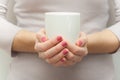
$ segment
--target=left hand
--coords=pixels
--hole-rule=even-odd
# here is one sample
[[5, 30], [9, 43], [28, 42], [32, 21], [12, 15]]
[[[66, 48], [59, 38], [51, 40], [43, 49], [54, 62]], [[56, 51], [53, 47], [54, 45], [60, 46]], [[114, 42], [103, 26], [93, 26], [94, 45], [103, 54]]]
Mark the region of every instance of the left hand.
[[[73, 44], [67, 41], [67, 47], [66, 47], [68, 51], [68, 54], [65, 56], [66, 60], [64, 61], [62, 66], [70, 66], [75, 64], [81, 61], [84, 57], [85, 56], [88, 54], [87, 44], [88, 42], [87, 37], [85, 33], [81, 32], [79, 39], [77, 40], [75, 44]], [[61, 63], [61, 61], [57, 63], [56, 66], [60, 66], [62, 65], [58, 63]]]

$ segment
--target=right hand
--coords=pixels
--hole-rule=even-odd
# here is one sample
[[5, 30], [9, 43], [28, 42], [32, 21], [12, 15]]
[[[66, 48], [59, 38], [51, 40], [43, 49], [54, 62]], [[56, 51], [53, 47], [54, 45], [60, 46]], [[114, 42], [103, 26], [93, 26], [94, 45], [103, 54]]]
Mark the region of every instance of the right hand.
[[62, 66], [66, 60], [64, 57], [68, 54], [68, 52], [66, 48], [67, 44], [64, 40], [63, 42], [63, 38], [60, 36], [55, 37], [51, 39], [48, 39], [47, 37], [44, 29], [41, 29], [40, 32], [37, 33], [36, 36], [35, 49], [38, 53], [40, 58], [44, 59], [44, 60], [50, 64], [54, 65], [55, 66]]

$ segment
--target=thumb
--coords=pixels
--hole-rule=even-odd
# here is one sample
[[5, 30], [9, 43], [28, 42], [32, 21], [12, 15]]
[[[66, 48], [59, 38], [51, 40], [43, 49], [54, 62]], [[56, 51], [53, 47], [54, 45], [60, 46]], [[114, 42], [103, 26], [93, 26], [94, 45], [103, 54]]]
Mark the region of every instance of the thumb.
[[77, 41], [76, 40], [76, 45], [81, 47], [86, 46], [88, 41], [86, 33], [82, 32], [81, 32], [79, 37]]
[[45, 42], [47, 39], [46, 33], [44, 28], [43, 28], [38, 32], [36, 34], [37, 41], [41, 42]]

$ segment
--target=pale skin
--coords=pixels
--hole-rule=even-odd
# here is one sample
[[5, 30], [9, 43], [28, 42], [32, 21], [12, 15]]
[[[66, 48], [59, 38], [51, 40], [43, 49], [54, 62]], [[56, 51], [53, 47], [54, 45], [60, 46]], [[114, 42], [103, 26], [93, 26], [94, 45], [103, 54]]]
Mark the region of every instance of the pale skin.
[[47, 38], [44, 30], [41, 30], [37, 35], [37, 39], [36, 43], [35, 48], [39, 53], [39, 57], [44, 59], [47, 62], [54, 65], [55, 66], [67, 66], [72, 65], [76, 63], [81, 61], [82, 58], [86, 55], [87, 55], [88, 51], [86, 45], [87, 42], [87, 38], [85, 34], [83, 33], [82, 32], [81, 36], [80, 40], [84, 40], [86, 42], [82, 43], [81, 41], [80, 46], [78, 42], [79, 42], [79, 39], [76, 43], [76, 45], [74, 44], [72, 44], [66, 40], [65, 40], [60, 36], [55, 37], [57, 38], [49, 39], [47, 41]]
[[63, 40], [65, 39], [61, 37], [63, 36], [57, 36], [51, 39], [49, 39], [46, 37], [45, 30], [41, 29], [37, 34], [35, 33], [24, 30], [22, 30], [16, 34], [16, 35], [13, 42], [13, 48], [12, 46], [13, 51], [24, 52], [36, 52], [38, 53], [40, 58], [41, 58], [47, 62], [55, 66], [68, 66], [73, 65], [81, 61], [84, 56], [85, 56], [89, 53], [90, 54], [103, 54], [115, 52], [118, 48], [119, 46], [119, 42], [117, 38], [112, 32], [108, 30], [104, 30], [100, 32], [95, 33], [87, 35], [85, 33], [81, 33], [81, 36], [76, 40], [75, 44], [71, 44], [68, 40]]

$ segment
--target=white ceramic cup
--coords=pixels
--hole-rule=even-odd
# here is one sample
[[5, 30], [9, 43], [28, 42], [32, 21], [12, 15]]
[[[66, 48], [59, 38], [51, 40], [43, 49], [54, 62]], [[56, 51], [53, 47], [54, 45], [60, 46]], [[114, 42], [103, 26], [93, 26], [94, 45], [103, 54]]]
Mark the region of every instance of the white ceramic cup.
[[77, 40], [80, 30], [80, 13], [72, 12], [49, 12], [45, 13], [45, 25], [46, 33], [48, 37], [49, 38], [50, 38], [60, 35], [65, 39], [73, 43]]

